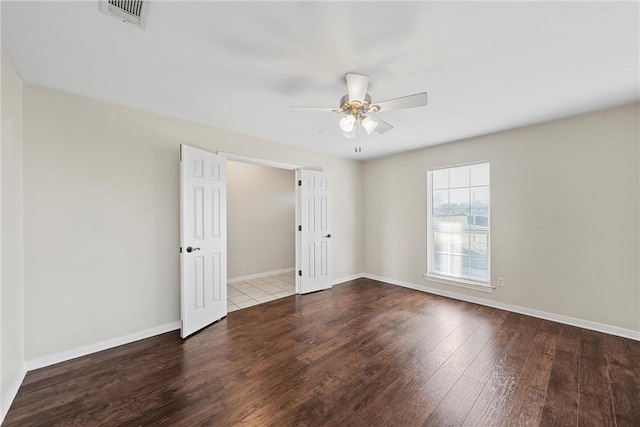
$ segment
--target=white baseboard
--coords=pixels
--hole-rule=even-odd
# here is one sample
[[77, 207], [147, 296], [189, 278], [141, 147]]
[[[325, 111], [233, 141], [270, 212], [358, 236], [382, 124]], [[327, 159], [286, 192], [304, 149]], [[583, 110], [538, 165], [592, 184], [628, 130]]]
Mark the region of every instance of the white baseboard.
[[4, 395], [2, 395], [0, 403], [0, 425], [3, 422], [10, 408], [12, 403], [15, 398], [27, 372], [28, 371], [24, 363], [11, 383], [8, 389]]
[[[640, 331], [632, 330], [538, 310], [499, 302], [439, 289], [366, 273], [360, 273], [332, 280], [332, 285], [336, 285], [361, 278], [365, 278], [420, 291], [509, 311], [557, 322], [622, 337], [640, 341]], [[0, 402], [0, 425], [4, 419], [22, 383], [27, 372], [104, 350], [116, 347], [147, 338], [164, 333], [180, 329], [180, 322], [178, 321], [152, 328], [146, 330], [82, 347], [27, 361], [23, 366]], [[259, 277], [293, 271], [293, 269], [286, 269], [259, 275]], [[246, 280], [254, 276], [247, 276], [243, 278], [237, 278], [238, 281]]]
[[27, 371], [34, 370], [97, 352], [116, 347], [154, 336], [164, 333], [176, 330], [180, 328], [180, 322], [178, 321], [145, 330], [135, 333], [107, 340], [86, 346], [30, 360], [25, 363]]
[[389, 278], [365, 273], [362, 277], [420, 291], [469, 302], [539, 318], [582, 328], [635, 340], [640, 342], [640, 331], [613, 326], [543, 311], [529, 308], [462, 294], [456, 292], [448, 291]]
[[229, 279], [228, 278], [227, 283], [235, 283], [258, 278], [279, 274], [295, 271], [295, 267], [290, 267], [290, 268], [254, 274], [235, 278]]
[[337, 279], [333, 279], [332, 282], [332, 286], [333, 286], [346, 282], [364, 277], [365, 273], [357, 273], [359, 274], [354, 274], [349, 276], [345, 276]]

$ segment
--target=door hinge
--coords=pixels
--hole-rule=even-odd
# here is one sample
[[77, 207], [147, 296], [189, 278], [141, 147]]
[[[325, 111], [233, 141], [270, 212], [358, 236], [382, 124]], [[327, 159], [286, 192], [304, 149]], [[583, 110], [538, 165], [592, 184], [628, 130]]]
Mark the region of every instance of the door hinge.
[[300, 269], [298, 272], [299, 277], [300, 276], [302, 276], [302, 272]]
[[298, 186], [302, 186], [302, 180], [298, 180]]
[[302, 227], [300, 224], [298, 227], [298, 231], [302, 231]]

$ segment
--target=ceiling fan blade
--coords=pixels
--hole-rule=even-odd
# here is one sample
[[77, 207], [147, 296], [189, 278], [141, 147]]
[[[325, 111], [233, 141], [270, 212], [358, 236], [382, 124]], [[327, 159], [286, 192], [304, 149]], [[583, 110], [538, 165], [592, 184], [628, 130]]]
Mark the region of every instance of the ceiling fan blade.
[[339, 124], [339, 120], [333, 122], [329, 125], [318, 132], [319, 134], [326, 135], [336, 134], [343, 131], [340, 128]]
[[392, 99], [380, 102], [373, 103], [373, 105], [376, 105], [381, 108], [377, 111], [387, 111], [406, 108], [419, 107], [427, 105], [427, 93], [425, 92], [420, 93]]
[[338, 108], [328, 107], [310, 107], [296, 106], [292, 106], [288, 109], [292, 112], [330, 112], [343, 113], [342, 109]]
[[393, 129], [393, 126], [376, 116], [370, 113], [366, 114], [378, 122], [378, 125], [375, 129], [376, 133], [383, 134], [388, 131]]
[[365, 96], [367, 92], [369, 81], [369, 76], [350, 73], [349, 72], [346, 76], [347, 89], [350, 102], [354, 101], [358, 101], [362, 102], [365, 100]]

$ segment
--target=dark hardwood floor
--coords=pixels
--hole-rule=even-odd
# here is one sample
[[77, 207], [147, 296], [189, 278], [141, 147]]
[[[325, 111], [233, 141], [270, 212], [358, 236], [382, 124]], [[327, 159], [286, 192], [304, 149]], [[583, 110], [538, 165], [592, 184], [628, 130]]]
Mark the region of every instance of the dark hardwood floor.
[[432, 295], [361, 278], [315, 294], [289, 297], [231, 313], [228, 317], [183, 342], [176, 331], [28, 373], [3, 425], [7, 426], [100, 425], [157, 426], [163, 425], [338, 426], [448, 426], [453, 425], [640, 426], [640, 343], [566, 325]]

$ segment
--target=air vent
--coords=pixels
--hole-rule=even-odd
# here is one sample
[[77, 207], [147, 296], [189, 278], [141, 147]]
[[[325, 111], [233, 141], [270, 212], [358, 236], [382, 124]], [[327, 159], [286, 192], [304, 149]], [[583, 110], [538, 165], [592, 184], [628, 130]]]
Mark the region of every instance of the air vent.
[[101, 8], [103, 12], [120, 20], [142, 29], [144, 30], [150, 2], [149, 0], [104, 0], [100, 2]]

